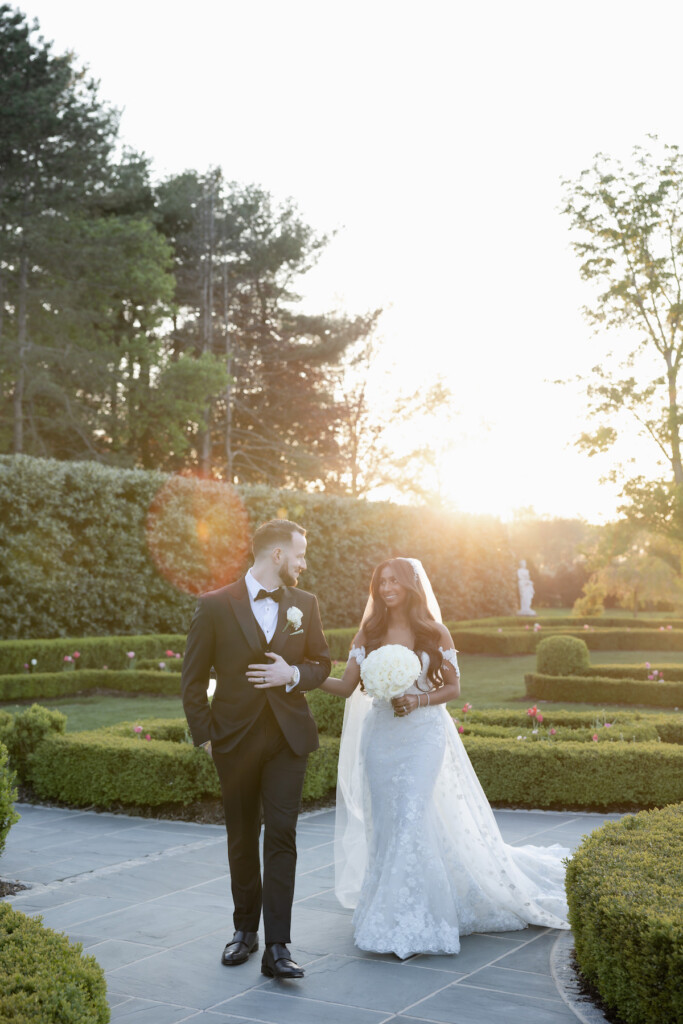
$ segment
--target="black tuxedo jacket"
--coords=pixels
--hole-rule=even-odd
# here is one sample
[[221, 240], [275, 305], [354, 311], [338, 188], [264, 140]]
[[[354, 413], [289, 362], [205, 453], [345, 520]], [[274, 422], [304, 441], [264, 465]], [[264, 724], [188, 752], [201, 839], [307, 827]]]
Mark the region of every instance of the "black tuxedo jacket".
[[[276, 629], [268, 648], [300, 671], [300, 683], [288, 693], [284, 686], [258, 690], [246, 677], [249, 664], [273, 664], [265, 655], [264, 644], [251, 608], [244, 578], [235, 583], [200, 597], [189, 631], [183, 665], [181, 686], [183, 705], [194, 743], [198, 745], [210, 739], [216, 752], [228, 752], [245, 736], [268, 702], [287, 741], [295, 754], [308, 754], [319, 746], [317, 728], [303, 693], [321, 685], [330, 673], [331, 662], [315, 596], [297, 588], [283, 588]], [[287, 609], [297, 607], [303, 612], [300, 633], [287, 623]], [[212, 666], [217, 677], [215, 694], [210, 705], [206, 692]]]

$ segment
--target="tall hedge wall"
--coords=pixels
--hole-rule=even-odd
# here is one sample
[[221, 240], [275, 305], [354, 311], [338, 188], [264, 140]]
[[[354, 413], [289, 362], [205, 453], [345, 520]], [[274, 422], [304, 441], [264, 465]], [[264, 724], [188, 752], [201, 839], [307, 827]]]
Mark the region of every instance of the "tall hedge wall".
[[355, 626], [362, 615], [372, 566], [390, 555], [410, 555], [421, 558], [431, 578], [445, 619], [511, 614], [516, 601], [515, 568], [504, 528], [497, 520], [303, 492], [281, 491], [263, 486], [238, 489], [247, 516], [225, 499], [228, 488], [213, 482], [169, 477], [159, 472], [110, 468], [91, 462], [64, 462], [21, 456], [0, 456], [0, 638], [187, 632], [195, 598], [174, 584], [200, 591], [237, 577], [247, 567], [249, 534], [261, 522], [279, 515], [299, 521], [309, 532], [308, 566], [301, 586], [318, 594], [325, 627]]

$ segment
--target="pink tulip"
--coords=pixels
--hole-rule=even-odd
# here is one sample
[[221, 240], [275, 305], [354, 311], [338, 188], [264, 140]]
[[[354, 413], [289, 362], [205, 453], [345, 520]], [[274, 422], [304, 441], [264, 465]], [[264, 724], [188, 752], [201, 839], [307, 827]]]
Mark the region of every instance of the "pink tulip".
[[24, 663], [24, 669], [27, 670], [29, 669], [29, 665], [28, 663]]
[[80, 658], [80, 652], [76, 651], [74, 652], [73, 653], [73, 658], [76, 659]]
[[464, 728], [461, 724], [459, 727], [458, 725], [458, 731], [460, 734], [464, 733]]
[[554, 735], [556, 734], [556, 730], [555, 728], [551, 728], [549, 731], [550, 735]]
[[136, 734], [140, 734], [142, 731], [142, 727], [141, 725], [138, 725], [134, 726], [134, 731]]
[[127, 656], [130, 660], [131, 659], [135, 657], [135, 652], [131, 651], [127, 652]]
[[609, 723], [605, 722], [604, 725], [605, 728], [610, 728], [612, 727], [612, 723]]
[[158, 668], [159, 666], [159, 669], [163, 670], [166, 668], [166, 664], [164, 662], [160, 662]]
[[598, 742], [600, 740], [596, 732], [594, 735], [593, 733], [592, 739], [594, 742]]
[[667, 625], [667, 630], [672, 630], [672, 625]]
[[181, 658], [182, 656], [180, 653], [176, 653], [175, 656], [175, 658]]
[[151, 740], [151, 736], [149, 733], [145, 735], [145, 738], [147, 741]]
[[470, 703], [466, 703], [463, 707], [462, 710], [465, 714], [470, 710], [472, 709], [472, 705]]
[[584, 630], [588, 630], [590, 628], [588, 624], [584, 624], [583, 626]]
[[169, 649], [165, 651], [165, 655], [168, 657], [172, 657], [174, 656], [174, 652], [171, 650]]
[[538, 723], [542, 723], [544, 719], [543, 715], [539, 713], [536, 714], [536, 719]]
[[645, 664], [645, 668], [648, 669], [650, 669], [651, 666], [649, 662], [646, 662]]

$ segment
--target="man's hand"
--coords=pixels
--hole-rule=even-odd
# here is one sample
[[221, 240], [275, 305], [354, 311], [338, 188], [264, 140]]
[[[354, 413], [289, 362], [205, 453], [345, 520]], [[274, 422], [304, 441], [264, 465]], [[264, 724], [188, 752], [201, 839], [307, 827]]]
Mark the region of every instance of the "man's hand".
[[272, 652], [266, 652], [266, 656], [273, 660], [273, 665], [248, 665], [247, 678], [254, 684], [256, 689], [284, 686], [292, 682], [292, 668], [279, 654]]

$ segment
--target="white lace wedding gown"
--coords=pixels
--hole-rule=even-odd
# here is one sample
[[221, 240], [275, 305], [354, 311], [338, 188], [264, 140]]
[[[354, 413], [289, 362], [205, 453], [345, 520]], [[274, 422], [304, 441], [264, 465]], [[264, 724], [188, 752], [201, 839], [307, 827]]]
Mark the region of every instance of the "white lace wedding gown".
[[[414, 953], [459, 953], [461, 935], [484, 931], [519, 930], [530, 924], [567, 929], [563, 858], [571, 852], [563, 847], [510, 846], [504, 843], [492, 812], [446, 705], [423, 706], [404, 717], [395, 717], [390, 703], [367, 697], [359, 688], [347, 702], [340, 754], [335, 844], [336, 892], [341, 904], [354, 908], [355, 945], [364, 950], [393, 953], [403, 959]], [[408, 693], [427, 691], [428, 655], [422, 654], [422, 675]], [[456, 651], [441, 652], [457, 671]], [[366, 651], [357, 647], [351, 654], [361, 665]]]

